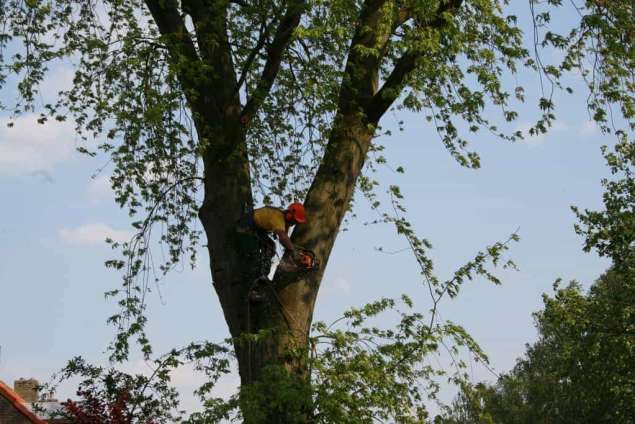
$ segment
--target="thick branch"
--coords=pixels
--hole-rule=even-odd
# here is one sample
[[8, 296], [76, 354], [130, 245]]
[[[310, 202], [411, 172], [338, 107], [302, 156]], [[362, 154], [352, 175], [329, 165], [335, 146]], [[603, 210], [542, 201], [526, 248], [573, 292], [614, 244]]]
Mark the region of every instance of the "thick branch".
[[[199, 63], [199, 57], [192, 39], [179, 13], [177, 2], [176, 0], [144, 0], [161, 34], [165, 39], [169, 54], [186, 97], [192, 108], [197, 111], [203, 110], [204, 106], [198, 93], [198, 88], [191, 72], [193, 65]], [[189, 63], [189, 66], [184, 66], [184, 62]]]
[[213, 0], [182, 0], [183, 11], [191, 16], [202, 61], [211, 68], [206, 70], [200, 75], [204, 75], [205, 92], [210, 101], [213, 101], [217, 115], [212, 117], [214, 119], [222, 117], [233, 119], [237, 118], [240, 107], [238, 97], [231, 84], [236, 82], [236, 77], [229, 40], [227, 25], [228, 2]]
[[[379, 62], [379, 54], [367, 54], [369, 49], [377, 50], [390, 30], [383, 25], [382, 7], [387, 0], [366, 0], [357, 20], [356, 31], [351, 43], [338, 100], [338, 109], [325, 153], [304, 203], [310, 217], [308, 221], [294, 230], [292, 240], [294, 244], [313, 250], [325, 266], [338, 233], [340, 225], [350, 203], [357, 179], [363, 166], [374, 131], [360, 113], [376, 91]], [[280, 301], [300, 325], [299, 333], [308, 334], [323, 268], [317, 272], [302, 276], [299, 281], [294, 277], [290, 279], [282, 272], [277, 272], [274, 282]]]
[[[361, 112], [377, 91], [381, 53], [390, 32], [386, 30], [381, 32], [383, 16], [381, 8], [385, 5], [386, 0], [367, 0], [360, 13], [358, 26], [350, 46], [339, 100], [338, 113], [345, 114]], [[375, 54], [369, 54], [368, 51], [375, 51]]]
[[285, 15], [278, 26], [272, 42], [267, 49], [267, 58], [261, 75], [256, 88], [247, 102], [241, 114], [241, 119], [249, 120], [257, 111], [269, 93], [279, 70], [283, 54], [287, 47], [294, 31], [298, 26], [306, 4], [305, 0], [295, 0], [289, 2]]
[[270, 26], [263, 22], [261, 26], [260, 32], [258, 40], [256, 44], [250, 52], [243, 66], [240, 74], [240, 78], [237, 83], [235, 88], [235, 92], [238, 92], [246, 80], [249, 71], [256, 57], [260, 51], [265, 45], [270, 32]]
[[[398, 61], [382, 87], [374, 96], [366, 110], [366, 114], [370, 122], [377, 123], [382, 116], [399, 96], [401, 92], [407, 76], [415, 69], [417, 60], [421, 56], [426, 52], [416, 51], [406, 51]], [[435, 16], [435, 19], [430, 22], [426, 26], [430, 28], [441, 28], [447, 23], [446, 13], [454, 13], [459, 9], [464, 0], [446, 0], [440, 7]]]
[[[305, 225], [298, 226], [291, 237], [294, 244], [313, 250], [325, 266], [338, 233], [340, 225], [352, 199], [356, 183], [364, 164], [375, 130], [375, 123], [364, 115], [371, 103], [385, 97], [377, 95], [378, 73], [382, 58], [381, 50], [392, 28], [383, 25], [386, 11], [382, 7], [386, 2], [382, 0], [367, 0], [359, 16], [356, 32], [352, 40], [338, 101], [338, 111], [324, 156], [304, 202], [310, 218]], [[308, 331], [323, 269], [308, 275], [299, 280], [293, 279], [286, 281], [283, 273], [276, 273], [275, 282], [281, 302], [306, 326], [302, 329]], [[407, 53], [392, 75], [391, 82], [382, 94], [391, 86], [398, 87], [403, 79], [414, 66], [414, 60]], [[442, 5], [427, 25], [442, 26], [444, 13], [460, 6], [461, 0], [450, 0]], [[406, 16], [397, 15], [396, 19], [406, 19]]]
[[420, 54], [408, 51], [398, 60], [393, 70], [388, 77], [379, 91], [375, 94], [368, 107], [366, 114], [370, 122], [378, 122], [381, 117], [399, 96], [405, 80], [408, 74], [415, 69], [416, 61]]
[[146, 0], [145, 2], [152, 16], [156, 23], [161, 34], [165, 37], [169, 37], [169, 43], [168, 47], [172, 55], [184, 56], [187, 59], [194, 62], [199, 59], [193, 42], [178, 11], [176, 0]]

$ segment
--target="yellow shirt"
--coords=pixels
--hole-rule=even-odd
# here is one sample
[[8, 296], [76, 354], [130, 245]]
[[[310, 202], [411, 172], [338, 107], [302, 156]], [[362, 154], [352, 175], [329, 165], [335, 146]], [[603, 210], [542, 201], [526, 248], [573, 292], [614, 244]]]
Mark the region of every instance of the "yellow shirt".
[[253, 218], [256, 226], [266, 231], [275, 232], [281, 231], [286, 233], [287, 229], [284, 212], [279, 209], [271, 207], [263, 207], [253, 211]]

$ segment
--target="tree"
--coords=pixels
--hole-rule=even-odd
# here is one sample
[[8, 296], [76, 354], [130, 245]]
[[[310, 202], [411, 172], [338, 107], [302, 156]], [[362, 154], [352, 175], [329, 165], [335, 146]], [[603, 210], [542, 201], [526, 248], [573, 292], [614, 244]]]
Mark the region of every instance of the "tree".
[[[266, 203], [303, 199], [311, 219], [293, 232], [293, 243], [315, 251], [325, 267], [344, 217], [351, 206], [356, 188], [370, 196], [377, 182], [363, 173], [369, 151], [381, 148], [372, 141], [381, 131], [380, 119], [390, 107], [423, 112], [449, 151], [462, 166], [478, 167], [479, 159], [462, 134], [486, 130], [503, 139], [517, 140], [521, 132], [501, 130], [485, 116], [487, 104], [500, 109], [503, 122], [517, 119], [512, 103], [524, 100], [523, 87], [505, 88], [502, 77], [524, 66], [545, 74], [556, 88], [563, 71], [580, 70], [589, 80], [592, 96], [589, 105], [598, 123], [607, 124], [606, 105], [619, 105], [625, 118], [633, 118], [632, 45], [632, 5], [626, 0], [614, 2], [587, 1], [581, 11], [580, 26], [566, 35], [538, 31], [549, 24], [549, 7], [558, 7], [561, 1], [550, 0], [543, 4], [531, 1], [540, 45], [566, 51], [563, 63], [553, 66], [531, 57], [514, 16], [506, 16], [502, 8], [508, 2], [496, 0], [339, 0], [335, 1], [149, 0], [6, 0], [1, 10], [3, 54], [8, 56], [0, 77], [3, 84], [8, 74], [17, 74], [21, 100], [10, 108], [14, 114], [35, 110], [36, 95], [52, 61], [69, 57], [76, 65], [72, 89], [60, 92], [56, 100], [43, 106], [40, 121], [74, 119], [78, 133], [86, 139], [93, 137], [115, 165], [111, 181], [120, 205], [136, 217], [137, 237], [121, 246], [125, 259], [108, 261], [107, 265], [124, 271], [124, 287], [109, 294], [120, 295], [121, 313], [110, 318], [121, 330], [113, 348], [113, 359], [127, 358], [130, 338], [135, 336], [147, 355], [152, 350], [144, 333], [143, 297], [152, 239], [169, 247], [170, 258], [160, 267], [165, 273], [187, 253], [193, 257], [200, 235], [191, 224], [198, 218], [204, 227], [214, 283], [234, 345], [243, 387], [258, 383], [268, 366], [281, 365], [301, 382], [307, 379], [307, 360], [313, 309], [324, 270], [302, 275], [276, 272], [270, 302], [248, 307], [246, 300], [254, 278], [255, 260], [240, 250], [233, 239], [236, 220], [261, 200]], [[383, 218], [408, 237], [431, 287], [433, 299], [456, 290], [431, 277], [431, 264], [424, 254], [428, 246], [414, 237], [407, 221], [401, 216], [387, 215]], [[530, 132], [545, 133], [555, 117], [551, 97], [545, 93], [538, 102], [542, 114]], [[245, 340], [245, 335], [267, 332], [268, 336], [253, 343]], [[163, 225], [163, 233], [153, 239], [152, 228]], [[287, 352], [299, 349], [303, 354], [290, 357]], [[87, 146], [79, 148], [87, 154], [97, 154]], [[591, 66], [585, 61], [594, 57], [601, 59]], [[391, 187], [393, 197], [400, 197], [398, 189]]]
[[528, 347], [524, 358], [519, 359], [512, 371], [500, 377], [495, 385], [480, 384], [465, 386], [444, 422], [453, 423], [570, 423], [629, 423], [635, 413], [633, 395], [635, 388], [635, 377], [632, 367], [634, 330], [635, 286], [633, 276], [611, 270], [599, 279], [585, 296], [578, 284], [572, 283], [565, 287], [557, 287], [554, 296], [544, 296], [545, 309], [535, 314], [539, 335], [538, 341]]
[[587, 294], [583, 293], [580, 284], [572, 282], [564, 288], [556, 281], [553, 296], [543, 295], [544, 309], [534, 314], [539, 335], [538, 341], [528, 347], [525, 356], [518, 360], [513, 370], [499, 378], [496, 384], [463, 385], [461, 392], [445, 416], [439, 421], [449, 423], [598, 423], [631, 423], [635, 414], [635, 374], [632, 364], [635, 351], [635, 273], [633, 250], [635, 239], [635, 181], [632, 176], [635, 169], [635, 143], [622, 139], [613, 150], [603, 147], [603, 153], [612, 175], [602, 181], [605, 191], [603, 195], [604, 210], [596, 211], [573, 209], [581, 222], [575, 226], [576, 232], [585, 237], [584, 250], [589, 251], [593, 249], [612, 260], [613, 266], [591, 286]]

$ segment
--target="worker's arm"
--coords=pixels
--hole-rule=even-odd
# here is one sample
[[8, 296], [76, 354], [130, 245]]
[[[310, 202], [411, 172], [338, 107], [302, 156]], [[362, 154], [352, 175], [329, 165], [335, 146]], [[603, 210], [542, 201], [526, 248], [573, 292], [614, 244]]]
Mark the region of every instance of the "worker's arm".
[[277, 235], [278, 239], [285, 249], [289, 251], [293, 254], [295, 250], [295, 248], [290, 239], [286, 231], [275, 231], [276, 236]]

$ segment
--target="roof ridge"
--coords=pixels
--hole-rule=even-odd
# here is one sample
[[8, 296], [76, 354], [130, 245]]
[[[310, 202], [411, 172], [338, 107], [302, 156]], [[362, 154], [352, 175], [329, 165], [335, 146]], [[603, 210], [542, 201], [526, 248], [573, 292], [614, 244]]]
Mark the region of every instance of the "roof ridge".
[[0, 395], [6, 398], [16, 409], [30, 420], [34, 424], [48, 424], [43, 420], [39, 418], [39, 417], [26, 407], [24, 399], [16, 392], [1, 380], [0, 381]]

